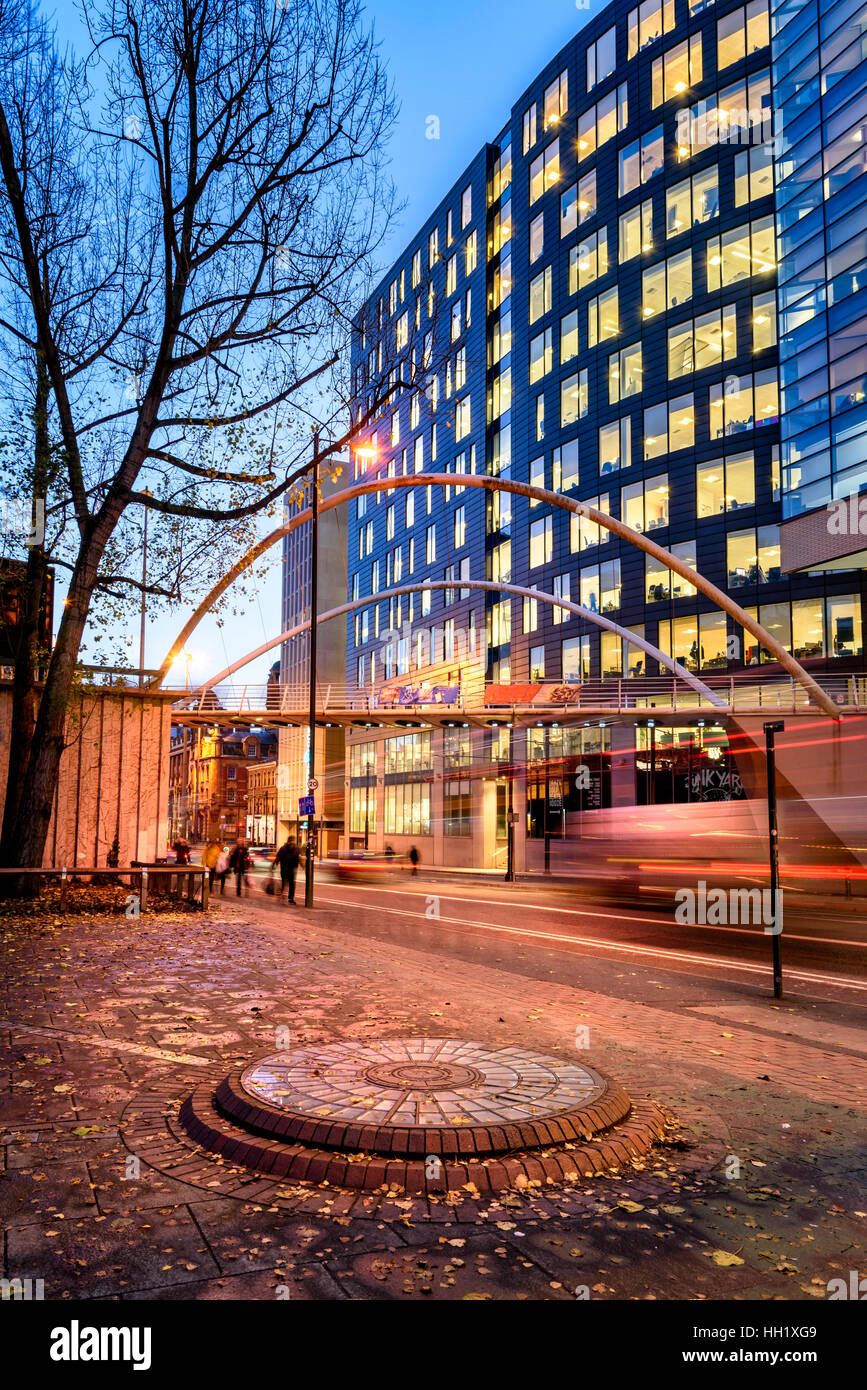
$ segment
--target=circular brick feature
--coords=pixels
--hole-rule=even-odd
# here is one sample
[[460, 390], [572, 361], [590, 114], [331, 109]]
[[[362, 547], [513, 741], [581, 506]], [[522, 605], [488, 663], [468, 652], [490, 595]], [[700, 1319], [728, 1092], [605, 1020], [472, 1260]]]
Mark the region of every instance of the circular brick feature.
[[382, 1064], [365, 1068], [362, 1073], [363, 1077], [375, 1085], [393, 1089], [418, 1090], [428, 1093], [440, 1090], [454, 1090], [481, 1084], [484, 1079], [482, 1073], [473, 1067], [450, 1064], [423, 1063], [410, 1063]]
[[286, 1143], [296, 1141], [328, 1150], [411, 1157], [422, 1155], [488, 1155], [590, 1138], [628, 1116], [631, 1102], [623, 1090], [583, 1064], [515, 1047], [494, 1047], [480, 1042], [438, 1038], [414, 1038], [367, 1042], [352, 1041], [266, 1056], [219, 1083], [214, 1096], [218, 1111], [250, 1132]]

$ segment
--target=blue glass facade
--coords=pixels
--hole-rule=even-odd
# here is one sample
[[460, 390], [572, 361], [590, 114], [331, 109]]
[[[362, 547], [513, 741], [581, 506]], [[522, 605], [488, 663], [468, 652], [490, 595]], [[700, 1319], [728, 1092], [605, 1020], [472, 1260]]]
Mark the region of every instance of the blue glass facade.
[[772, 5], [772, 52], [777, 141], [777, 219], [779, 243], [780, 349], [783, 517], [794, 517], [867, 488], [867, 350], [864, 345], [867, 316], [867, 9], [861, 0], [842, 0], [835, 5], [813, 0], [782, 0]]
[[[593, 502], [670, 547], [754, 612], [799, 658], [813, 664], [861, 657], [861, 577], [844, 573], [783, 575], [780, 564], [781, 497], [773, 151], [771, 140], [771, 17], [766, 0], [737, 5], [647, 0], [640, 8], [613, 3], [587, 23], [513, 105], [509, 122], [463, 173], [364, 306], [353, 356], [357, 409], [362, 412], [386, 376], [394, 386], [386, 409], [359, 430], [359, 443], [377, 450], [358, 470], [486, 472], [532, 482]], [[376, 603], [375, 594], [402, 580], [510, 579], [605, 613], [699, 672], [735, 672], [762, 660], [754, 644], [710, 603], [630, 546], [556, 509], [470, 490], [419, 491], [407, 510], [407, 491], [365, 499], [349, 520], [349, 570], [353, 596], [372, 595], [371, 605], [348, 624], [347, 679], [364, 685], [429, 664], [431, 647], [417, 644], [417, 631], [447, 624], [485, 636], [488, 681], [571, 680], [657, 673], [641, 652], [562, 609], [459, 589]], [[839, 297], [797, 322], [791, 312], [796, 252], [781, 224], [787, 274], [782, 322], [803, 374], [818, 331], [825, 352]], [[804, 295], [814, 295], [833, 267], [823, 250], [820, 272], [804, 259]], [[784, 408], [801, 440], [816, 423], [789, 394]], [[797, 225], [825, 216], [821, 200]], [[793, 496], [793, 454], [786, 452], [787, 483]], [[786, 450], [795, 436], [785, 420]], [[383, 646], [385, 630], [402, 635]]]

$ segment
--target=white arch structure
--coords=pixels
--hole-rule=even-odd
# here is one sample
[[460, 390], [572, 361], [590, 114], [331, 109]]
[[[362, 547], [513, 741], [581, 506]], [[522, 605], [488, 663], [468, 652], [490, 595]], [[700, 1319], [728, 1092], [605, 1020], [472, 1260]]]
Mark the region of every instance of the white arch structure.
[[[404, 584], [340, 605], [317, 617], [317, 625], [373, 603], [406, 593], [421, 592], [432, 589], [470, 589], [511, 594], [540, 601], [582, 617], [626, 640], [663, 665], [716, 707], [727, 708], [725, 701], [687, 669], [645, 640], [600, 614], [572, 602], [532, 588], [494, 581], [460, 579], [456, 580], [433, 580]], [[306, 619], [237, 660], [191, 692], [191, 698], [202, 698], [211, 689], [254, 660], [310, 628], [310, 620]]]
[[[412, 475], [366, 479], [318, 502], [319, 514], [369, 493], [427, 486], [477, 487], [492, 491], [503, 490], [583, 516], [652, 556], [670, 570], [678, 574], [736, 621], [770, 652], [828, 716], [836, 720], [842, 717], [839, 710], [815, 680], [777, 640], [721, 589], [643, 534], [588, 504], [547, 489], [490, 475], [419, 473]], [[298, 527], [311, 520], [312, 513], [309, 507], [294, 515], [251, 548], [208, 593], [185, 624], [150, 685], [159, 688], [172, 664], [205, 614], [233, 582], [269, 548]], [[462, 587], [455, 582], [447, 587]]]

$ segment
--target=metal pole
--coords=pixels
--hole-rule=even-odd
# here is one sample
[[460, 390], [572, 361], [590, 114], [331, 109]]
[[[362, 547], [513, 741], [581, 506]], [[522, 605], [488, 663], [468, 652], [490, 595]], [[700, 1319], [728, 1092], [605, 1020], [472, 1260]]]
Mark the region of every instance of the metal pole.
[[516, 882], [515, 861], [514, 826], [514, 807], [513, 792], [514, 774], [513, 751], [513, 729], [509, 727], [509, 755], [508, 778], [507, 811], [507, 861], [506, 882]]
[[[146, 594], [147, 545], [148, 537], [148, 509], [145, 503], [144, 517], [142, 563], [142, 584], [140, 610], [140, 645], [139, 660], [140, 678], [139, 682], [142, 687], [145, 683], [144, 669], [145, 665]], [[144, 496], [151, 496], [150, 491], [144, 490]]]
[[773, 924], [770, 930], [772, 936], [773, 992], [776, 999], [783, 998], [781, 955], [781, 943], [782, 921], [778, 919], [778, 839], [775, 764], [775, 732], [783, 732], [785, 725], [781, 722], [768, 722], [763, 725], [766, 739], [767, 783], [771, 901], [773, 906]]
[[544, 731], [544, 743], [545, 791], [543, 821], [544, 860], [544, 871], [546, 875], [550, 872], [549, 808], [548, 806], [550, 793], [550, 747], [549, 728], [546, 724]]
[[[311, 475], [311, 554], [310, 579], [309, 679], [309, 739], [308, 762], [308, 797], [313, 794], [310, 785], [315, 779], [316, 687], [317, 623], [318, 556], [318, 483], [319, 461], [319, 430], [314, 432], [314, 448]], [[313, 844], [315, 817], [311, 812], [307, 817], [307, 837], [305, 871], [305, 908], [313, 908], [314, 872]]]

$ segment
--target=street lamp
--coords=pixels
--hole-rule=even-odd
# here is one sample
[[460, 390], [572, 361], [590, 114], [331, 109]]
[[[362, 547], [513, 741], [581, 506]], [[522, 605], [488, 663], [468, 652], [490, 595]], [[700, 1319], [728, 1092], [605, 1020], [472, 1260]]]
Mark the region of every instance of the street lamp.
[[765, 722], [763, 726], [766, 744], [770, 874], [770, 889], [773, 914], [773, 923], [770, 929], [772, 938], [773, 986], [774, 998], [782, 998], [781, 937], [782, 926], [781, 915], [778, 910], [778, 838], [775, 771], [775, 733], [784, 731], [785, 725], [781, 722]]
[[318, 480], [320, 456], [318, 428], [314, 432], [314, 447], [311, 474], [311, 547], [310, 592], [309, 667], [309, 722], [307, 826], [307, 835], [305, 869], [305, 908], [313, 908], [313, 880], [314, 868], [313, 845], [315, 818], [312, 799], [316, 788], [315, 767], [316, 697], [317, 617], [318, 561]]

